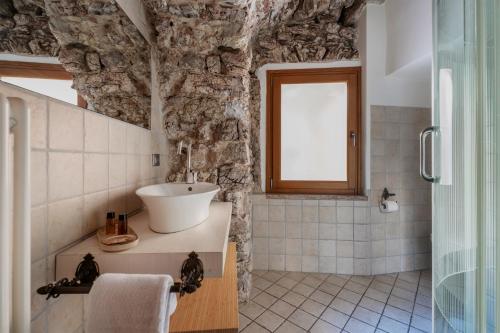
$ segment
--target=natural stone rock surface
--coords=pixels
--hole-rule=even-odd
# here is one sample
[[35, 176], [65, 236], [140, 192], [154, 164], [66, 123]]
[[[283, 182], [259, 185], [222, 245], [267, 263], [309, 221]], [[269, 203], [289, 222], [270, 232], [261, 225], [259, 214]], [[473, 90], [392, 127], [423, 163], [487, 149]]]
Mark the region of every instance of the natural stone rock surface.
[[[218, 199], [233, 202], [233, 211], [230, 238], [237, 243], [240, 300], [247, 301], [250, 288], [249, 272], [251, 268], [251, 226], [249, 193], [260, 176], [259, 163], [259, 84], [254, 71], [265, 63], [304, 62], [357, 58], [358, 54], [355, 47], [356, 32], [352, 25], [364, 4], [364, 0], [284, 0], [184, 1], [145, 0], [147, 5], [155, 18], [159, 55], [160, 80], [165, 126], [168, 138], [174, 147], [179, 140], [190, 140], [193, 144], [193, 168], [200, 173], [200, 181], [216, 182], [222, 189]], [[185, 166], [183, 158], [172, 159], [167, 180], [172, 181], [182, 181]]]
[[1, 0], [0, 5], [0, 52], [29, 55], [46, 56], [57, 56], [67, 71], [73, 74], [74, 87], [87, 102], [90, 109], [144, 127], [149, 127], [150, 109], [150, 51], [149, 46], [136, 28], [114, 0], [98, 1], [88, 0], [37, 0]]
[[73, 74], [75, 89], [87, 100], [90, 108], [96, 111], [121, 120], [148, 128], [149, 124], [151, 103], [150, 80], [150, 52], [149, 45], [126, 15], [119, 7], [114, 0], [100, 1], [88, 0], [45, 0], [46, 8], [52, 33], [57, 39], [61, 48], [59, 58], [65, 69]]
[[0, 0], [0, 52], [12, 53], [26, 55], [58, 56], [59, 48], [59, 44], [49, 29], [48, 20], [43, 1], [29, 0]]

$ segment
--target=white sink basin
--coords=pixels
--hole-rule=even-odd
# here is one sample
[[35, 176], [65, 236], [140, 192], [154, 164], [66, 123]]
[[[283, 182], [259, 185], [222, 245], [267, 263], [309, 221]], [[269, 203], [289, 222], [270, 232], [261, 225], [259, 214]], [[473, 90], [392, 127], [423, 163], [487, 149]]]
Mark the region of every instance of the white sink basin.
[[169, 233], [184, 230], [200, 224], [208, 218], [209, 214], [209, 206], [211, 201], [220, 188], [219, 186], [208, 183], [198, 183], [194, 184], [178, 183], [165, 183], [140, 188], [135, 192], [143, 201], [148, 208], [150, 220], [149, 225], [153, 231], [161, 233]]

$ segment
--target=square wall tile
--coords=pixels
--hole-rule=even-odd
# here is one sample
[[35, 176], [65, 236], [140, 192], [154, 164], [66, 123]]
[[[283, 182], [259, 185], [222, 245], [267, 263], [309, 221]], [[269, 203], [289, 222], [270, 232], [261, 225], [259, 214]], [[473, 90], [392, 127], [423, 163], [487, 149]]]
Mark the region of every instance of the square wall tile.
[[113, 188], [126, 185], [126, 155], [122, 154], [109, 154], [109, 188]]
[[31, 148], [45, 149], [47, 146], [47, 102], [45, 98], [35, 99], [28, 101], [28, 105], [30, 109], [31, 125]]
[[268, 222], [264, 222], [256, 221], [257, 222], [253, 222], [252, 225], [253, 237], [267, 237], [269, 236], [269, 232], [268, 229], [269, 223]]
[[302, 254], [306, 256], [318, 256], [319, 254], [319, 245], [318, 240], [309, 240], [305, 239], [303, 240], [302, 241]]
[[31, 165], [30, 169], [31, 177], [31, 202], [32, 206], [36, 206], [45, 203], [47, 200], [47, 152], [31, 151]]
[[288, 205], [286, 206], [285, 207], [285, 216], [286, 222], [288, 222], [297, 223], [302, 221], [302, 206], [296, 205]]
[[39, 260], [47, 256], [47, 244], [48, 240], [47, 231], [47, 210], [46, 206], [40, 206], [42, 207], [32, 208], [31, 213], [31, 258], [32, 262]]
[[253, 216], [251, 217], [255, 220], [262, 221], [267, 221], [268, 219], [268, 207], [267, 205], [255, 204], [252, 208], [253, 212]]
[[269, 256], [266, 254], [254, 254], [253, 257], [253, 268], [259, 270], [268, 270], [269, 268]]
[[150, 154], [146, 155], [142, 155], [138, 158], [140, 158], [140, 179], [141, 181], [148, 180], [152, 177], [152, 158]]
[[126, 160], [126, 181], [127, 185], [134, 184], [138, 183], [140, 180], [140, 156], [138, 155], [127, 155]]
[[84, 157], [84, 191], [86, 194], [104, 190], [108, 188], [108, 154], [101, 154], [87, 153]]
[[109, 132], [108, 134], [109, 127], [108, 120], [109, 118], [105, 116], [92, 111], [85, 111], [84, 114], [85, 125], [85, 129], [84, 148], [86, 152], [108, 152], [109, 146]]
[[110, 211], [114, 211], [118, 214], [126, 212], [127, 191], [125, 186], [121, 187], [120, 187], [110, 190], [109, 189], [108, 200], [108, 208]]
[[[302, 208], [302, 222], [306, 222], [315, 223], [319, 222], [319, 215], [317, 203], [316, 201], [316, 205], [304, 205]], [[304, 201], [304, 203], [309, 202], [311, 201]]]
[[83, 197], [78, 197], [72, 199], [60, 201], [53, 203], [48, 206], [48, 243], [49, 253], [53, 253], [83, 236]]
[[318, 264], [319, 257], [317, 256], [302, 256], [302, 272], [318, 272], [318, 268], [319, 262]]
[[269, 237], [276, 238], [285, 238], [285, 223], [283, 222], [272, 222], [270, 223], [269, 224]]
[[127, 126], [132, 126], [120, 121], [112, 119], [109, 119], [109, 153], [126, 153], [127, 143]]
[[269, 269], [272, 270], [283, 271], [285, 268], [285, 255], [278, 255], [270, 254], [269, 257]]
[[318, 232], [319, 224], [317, 223], [302, 223], [302, 238], [305, 239], [318, 239]]
[[286, 271], [294, 272], [298, 272], [302, 270], [302, 257], [299, 255], [286, 255], [285, 258], [285, 267]]
[[337, 207], [337, 223], [353, 223], [354, 219], [354, 208], [352, 207], [347, 207], [339, 206], [341, 207]]
[[334, 240], [320, 240], [319, 243], [319, 255], [323, 257], [332, 256], [336, 256], [336, 241]]
[[106, 214], [108, 210], [108, 191], [104, 191], [100, 192], [94, 193], [84, 196], [84, 218], [83, 233], [88, 234], [95, 231], [96, 229], [105, 225], [106, 218]]
[[254, 237], [253, 239], [253, 243], [252, 250], [253, 248], [253, 253], [260, 254], [268, 254], [269, 252], [269, 239], [267, 238], [258, 238]]
[[320, 223], [319, 226], [319, 239], [331, 240], [335, 240], [337, 237], [337, 232], [336, 234], [337, 229], [337, 225], [333, 224], [325, 223]]
[[83, 295], [65, 295], [65, 297], [61, 297], [61, 299], [51, 305], [48, 312], [48, 332], [76, 332], [83, 323]]
[[49, 161], [48, 165], [49, 169], [49, 201], [51, 202], [83, 194], [83, 158], [82, 153], [49, 152]]
[[284, 255], [286, 252], [286, 240], [284, 239], [274, 238], [270, 238], [269, 241], [269, 252], [270, 254], [279, 255]]
[[129, 154], [139, 154], [141, 153], [142, 145], [142, 135], [141, 128], [138, 127], [133, 125], [128, 125], [126, 131], [127, 138], [126, 141], [126, 152]]
[[49, 149], [80, 151], [83, 149], [84, 134], [83, 131], [83, 110], [76, 107], [72, 107], [68, 105], [50, 101], [49, 104]]
[[324, 257], [320, 256], [319, 259], [319, 272], [324, 273], [336, 273], [336, 257]]
[[282, 205], [276, 205], [270, 204], [268, 213], [269, 221], [278, 221], [280, 222], [285, 221], [285, 208], [284, 204]]
[[48, 302], [36, 292], [37, 288], [48, 283], [47, 278], [47, 261], [45, 258], [32, 263], [31, 268], [31, 317], [33, 318], [37, 316], [40, 312], [44, 311], [46, 307]]
[[354, 264], [353, 259], [352, 257], [348, 258], [343, 258], [337, 257], [337, 273], [340, 274], [353, 274], [354, 268]]
[[286, 238], [294, 239], [301, 238], [302, 238], [302, 224], [298, 223], [287, 223], [285, 227], [286, 229]]
[[301, 255], [302, 253], [302, 240], [300, 239], [286, 239], [286, 254], [289, 255]]
[[336, 213], [336, 207], [334, 206], [320, 206], [319, 209], [319, 221], [322, 223], [335, 223], [337, 218]]

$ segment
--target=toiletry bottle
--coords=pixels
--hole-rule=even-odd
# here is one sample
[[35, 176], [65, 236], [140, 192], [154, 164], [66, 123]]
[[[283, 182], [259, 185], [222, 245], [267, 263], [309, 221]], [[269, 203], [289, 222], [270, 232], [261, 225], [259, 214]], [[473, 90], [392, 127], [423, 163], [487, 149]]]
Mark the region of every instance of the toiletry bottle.
[[112, 212], [108, 212], [106, 218], [106, 234], [109, 235], [116, 234], [116, 230], [115, 223], [116, 225], [115, 216], [115, 212], [111, 211]]
[[128, 226], [127, 215], [126, 213], [123, 213], [119, 215], [118, 228], [118, 234], [121, 235], [127, 234], [128, 230]]

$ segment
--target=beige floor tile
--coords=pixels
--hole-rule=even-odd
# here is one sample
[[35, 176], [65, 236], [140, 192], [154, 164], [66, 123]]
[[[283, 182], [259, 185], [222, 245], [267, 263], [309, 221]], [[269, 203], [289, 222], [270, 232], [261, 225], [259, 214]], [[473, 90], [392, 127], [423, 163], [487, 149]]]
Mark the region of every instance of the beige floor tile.
[[242, 331], [244, 333], [268, 333], [269, 331], [261, 326], [254, 322], [253, 322]]
[[305, 330], [288, 321], [286, 321], [274, 332], [279, 333], [301, 333], [306, 332]]
[[343, 313], [349, 316], [351, 315], [354, 310], [356, 306], [355, 304], [349, 302], [338, 297], [333, 300], [333, 301], [330, 305], [330, 307]]
[[314, 288], [311, 287], [301, 283], [298, 283], [293, 289], [293, 291], [297, 293], [307, 297], [313, 293], [314, 292]]
[[320, 317], [320, 316], [326, 308], [326, 305], [313, 301], [315, 300], [307, 299], [300, 307], [301, 309], [312, 315], [316, 317]]
[[302, 295], [298, 294], [292, 291], [290, 291], [282, 297], [282, 301], [283, 300], [288, 303], [297, 307], [307, 298]]
[[321, 319], [335, 326], [343, 328], [349, 319], [349, 316], [345, 315], [345, 314], [333, 309], [329, 308], [327, 308], [321, 316]]
[[302, 328], [306, 330], [309, 330], [312, 326], [316, 320], [316, 317], [315, 317], [308, 313], [302, 310], [298, 309], [288, 318], [288, 322], [289, 321]]
[[273, 312], [267, 310], [255, 320], [255, 322], [272, 332], [273, 332], [283, 323], [284, 319]]
[[322, 320], [318, 320], [313, 326], [310, 330], [311, 333], [340, 333], [341, 329], [330, 324]]
[[277, 301], [277, 302], [272, 305], [269, 309], [284, 318], [287, 318], [295, 311], [296, 307], [284, 301], [280, 300]]
[[266, 308], [270, 307], [275, 301], [276, 303], [277, 298], [271, 295], [266, 293], [267, 292], [263, 292], [261, 293], [253, 299], [254, 302]]
[[348, 322], [344, 328], [344, 331], [351, 333], [374, 333], [375, 329], [375, 327], [369, 325], [354, 318], [351, 318]]

